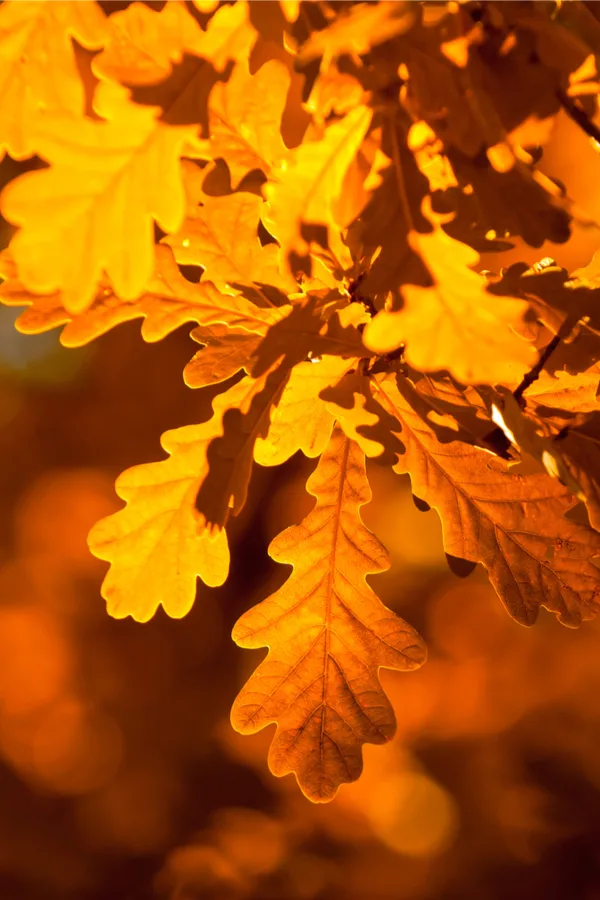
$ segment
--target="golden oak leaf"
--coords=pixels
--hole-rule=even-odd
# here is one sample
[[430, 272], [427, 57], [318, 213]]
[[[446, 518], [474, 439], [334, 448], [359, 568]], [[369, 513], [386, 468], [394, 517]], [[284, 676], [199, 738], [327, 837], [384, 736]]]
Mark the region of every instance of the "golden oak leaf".
[[285, 105], [291, 78], [287, 67], [280, 60], [269, 60], [254, 74], [250, 74], [248, 60], [242, 57], [227, 82], [214, 84], [209, 101], [209, 139], [203, 146], [207, 159], [224, 159], [230, 171], [232, 189], [236, 188], [248, 172], [258, 169], [268, 175], [273, 163], [286, 157], [288, 152], [281, 136], [281, 118]]
[[277, 562], [291, 564], [294, 570], [283, 588], [244, 614], [233, 629], [233, 639], [245, 648], [269, 647], [269, 653], [236, 698], [231, 715], [233, 727], [241, 733], [253, 733], [274, 722], [278, 725], [269, 754], [269, 768], [278, 777], [293, 771], [304, 794], [313, 802], [331, 801], [340, 784], [356, 780], [362, 771], [362, 744], [387, 742], [395, 732], [394, 712], [378, 681], [379, 667], [403, 670], [416, 668], [425, 660], [425, 647], [414, 629], [385, 607], [369, 587], [364, 576], [389, 568], [388, 552], [362, 522], [359, 509], [371, 499], [362, 452], [337, 427], [323, 456], [307, 484], [307, 490], [317, 498], [317, 504], [301, 524], [290, 527], [272, 541], [268, 552]]
[[335, 222], [333, 206], [340, 196], [345, 176], [359, 149], [370, 125], [372, 113], [366, 106], [358, 106], [339, 121], [327, 127], [321, 138], [305, 142], [290, 152], [288, 157], [272, 168], [268, 180], [263, 189], [267, 201], [262, 217], [267, 230], [278, 240], [284, 251], [286, 258], [291, 251], [306, 253], [307, 245], [301, 234], [301, 223], [334, 226]]
[[300, 449], [309, 458], [320, 456], [324, 451], [330, 437], [334, 419], [325, 402], [319, 398], [320, 391], [343, 376], [346, 371], [357, 363], [357, 359], [345, 359], [338, 357], [325, 357], [298, 363], [293, 369], [276, 407], [272, 411], [267, 435], [255, 441], [254, 460], [264, 466], [280, 465]]
[[545, 473], [526, 475], [512, 473], [506, 462], [478, 448], [461, 443], [441, 443], [412, 406], [409, 382], [378, 376], [373, 382], [376, 398], [399, 422], [401, 438], [406, 450], [396, 469], [410, 474], [414, 494], [438, 510], [441, 519], [446, 552], [455, 557], [484, 564], [494, 587], [511, 615], [523, 625], [533, 625], [542, 606], [556, 613], [562, 624], [573, 626], [596, 615], [600, 604], [600, 572], [590, 558], [600, 554], [600, 535], [589, 528], [564, 517], [575, 502], [568, 490]]
[[171, 74], [174, 64], [180, 64], [185, 54], [191, 54], [209, 61], [217, 71], [222, 71], [229, 61], [247, 53], [256, 36], [249, 20], [247, 3], [241, 2], [217, 10], [204, 32], [180, 0], [169, 0], [159, 12], [140, 2], [131, 3], [127, 8], [113, 13], [108, 19], [108, 38], [104, 50], [93, 60], [93, 70], [101, 78], [111, 78], [126, 85], [151, 85], [165, 80]]
[[326, 72], [320, 72], [314, 83], [306, 105], [318, 124], [324, 124], [332, 112], [338, 115], [344, 115], [363, 102], [365, 98], [365, 91], [358, 79], [348, 73], [340, 72], [333, 63]]
[[97, 3], [76, 3], [58, 0], [47, 2], [27, 2], [4, 3], [0, 9], [0, 95], [2, 99], [2, 115], [0, 119], [0, 154], [5, 147], [14, 159], [23, 159], [38, 151], [37, 128], [39, 115], [59, 111], [69, 112], [76, 116], [82, 116], [85, 108], [84, 88], [78, 72], [71, 36], [88, 49], [101, 47], [105, 38], [106, 18]]
[[184, 381], [190, 388], [198, 388], [224, 381], [241, 370], [250, 368], [253, 355], [261, 340], [260, 335], [219, 323], [194, 329], [191, 334], [193, 339], [205, 347], [198, 351], [184, 369]]
[[126, 302], [117, 297], [106, 279], [102, 279], [90, 307], [79, 315], [65, 310], [62, 293], [33, 294], [25, 288], [19, 278], [9, 250], [0, 254], [0, 275], [6, 279], [0, 286], [0, 302], [8, 306], [29, 305], [16, 321], [17, 330], [25, 334], [37, 334], [65, 324], [60, 339], [65, 347], [80, 347], [121, 323], [142, 317], [142, 337], [149, 342], [157, 342], [186, 322], [196, 322], [204, 325], [222, 323], [232, 328], [241, 328], [262, 334], [283, 315], [283, 310], [261, 309], [243, 298], [220, 293], [210, 282], [190, 283], [181, 274], [168, 247], [160, 244], [156, 246], [156, 261], [155, 270], [145, 290], [137, 300]]
[[203, 55], [210, 60], [218, 71], [223, 71], [230, 60], [238, 60], [248, 56], [258, 34], [250, 22], [250, 7], [247, 0], [236, 0], [235, 4], [219, 7], [211, 18], [207, 26], [203, 51]]
[[167, 460], [136, 466], [125, 471], [116, 481], [117, 494], [128, 503], [124, 509], [98, 522], [90, 532], [88, 540], [92, 553], [101, 559], [110, 561], [111, 567], [103, 582], [102, 591], [110, 615], [118, 619], [131, 615], [136, 621], [147, 622], [161, 604], [168, 615], [178, 618], [187, 614], [195, 600], [197, 575], [209, 586], [223, 585], [228, 573], [229, 553], [225, 532], [208, 535], [193, 503], [206, 467], [206, 451], [209, 439], [215, 429], [215, 420], [203, 425], [189, 426], [166, 432], [161, 439], [162, 446], [171, 455]]
[[108, 35], [105, 47], [93, 62], [93, 71], [100, 77], [111, 78], [124, 84], [152, 84], [163, 80], [170, 74], [173, 64], [180, 62], [184, 52], [203, 54], [205, 34], [186, 8], [185, 3], [169, 0], [159, 12], [136, 0], [124, 9], [112, 13], [108, 20]]
[[541, 406], [573, 413], [586, 413], [600, 410], [600, 402], [597, 396], [600, 384], [600, 366], [596, 365], [587, 370], [576, 375], [560, 370], [552, 375], [542, 369], [538, 377], [526, 390], [527, 404], [532, 399], [536, 407]]
[[301, 49], [298, 55], [299, 61], [303, 63], [323, 56], [323, 68], [327, 67], [329, 61], [343, 54], [349, 54], [354, 56], [368, 53], [371, 48], [409, 30], [415, 22], [415, 11], [412, 4], [398, 0], [376, 3], [357, 3], [335, 17], [331, 24], [322, 30], [313, 32]]
[[[213, 400], [213, 417], [205, 423], [168, 431], [161, 438], [162, 447], [171, 455], [166, 460], [134, 467], [124, 472], [116, 481], [117, 494], [128, 503], [123, 509], [97, 523], [89, 534], [88, 542], [93, 554], [112, 563], [103, 583], [102, 594], [107, 601], [109, 613], [118, 619], [130, 615], [138, 621], [148, 621], [161, 603], [169, 616], [183, 617], [194, 602], [197, 575], [209, 586], [223, 585], [228, 573], [229, 553], [223, 527], [230, 504], [235, 515], [244, 504], [252, 462], [253, 434], [233, 429], [229, 413], [243, 417], [243, 424], [254, 415], [252, 422], [256, 433], [282, 380], [282, 373], [274, 371], [257, 380], [244, 378]], [[215, 448], [230, 451], [231, 470], [221, 479], [213, 479]], [[208, 502], [224, 512], [218, 522], [209, 519], [195, 506], [199, 491]]]
[[215, 197], [203, 195], [201, 205], [189, 206], [187, 217], [179, 230], [163, 240], [172, 248], [178, 263], [201, 266], [204, 270], [203, 278], [214, 283], [220, 289], [231, 293], [233, 285], [269, 284], [289, 293], [299, 289], [292, 277], [280, 272], [280, 250], [273, 242], [262, 247], [257, 234], [263, 200], [254, 194], [243, 192]]
[[517, 333], [528, 307], [524, 301], [513, 297], [497, 297], [485, 291], [485, 279], [470, 268], [478, 262], [479, 256], [472, 248], [450, 237], [437, 226], [430, 234], [409, 232], [409, 244], [421, 257], [426, 264], [434, 283], [430, 288], [405, 283], [401, 288], [405, 306], [400, 311], [382, 310], [365, 329], [364, 340], [367, 347], [380, 354], [387, 353], [406, 343], [404, 355], [409, 364], [424, 372], [447, 370], [461, 383], [517, 383], [536, 360], [535, 349]]
[[43, 118], [36, 134], [37, 152], [51, 164], [49, 168], [26, 173], [8, 184], [2, 193], [1, 206], [5, 218], [21, 227], [10, 244], [24, 286], [35, 292], [62, 291], [62, 300], [68, 312], [81, 312], [92, 302], [101, 274], [105, 270], [118, 296], [129, 301], [142, 294], [154, 268], [154, 241], [152, 218], [167, 232], [177, 231], [184, 219], [185, 201], [179, 162], [186, 140], [195, 133], [195, 127], [172, 127], [156, 121], [156, 110], [139, 107], [125, 100], [122, 89], [105, 82], [95, 91], [102, 111], [110, 116], [111, 121], [99, 121], [59, 112]]

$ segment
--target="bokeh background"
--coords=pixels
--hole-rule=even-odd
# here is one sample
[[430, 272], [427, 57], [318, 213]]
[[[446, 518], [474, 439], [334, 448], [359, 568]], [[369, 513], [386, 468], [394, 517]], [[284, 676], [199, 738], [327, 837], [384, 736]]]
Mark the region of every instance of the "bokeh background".
[[[511, 621], [479, 569], [463, 580], [449, 572], [436, 513], [416, 510], [407, 480], [371, 464], [374, 499], [363, 515], [391, 551], [392, 571], [371, 580], [383, 600], [421, 631], [429, 646], [429, 662], [411, 674], [381, 673], [398, 718], [398, 736], [388, 747], [366, 747], [364, 776], [327, 806], [314, 806], [302, 797], [292, 777], [273, 779], [265, 764], [272, 730], [242, 738], [229, 727], [229, 708], [243, 681], [264, 654], [239, 650], [229, 639], [238, 615], [282, 583], [288, 570], [268, 560], [269, 539], [311, 508], [303, 485], [314, 463], [296, 457], [279, 470], [256, 469], [247, 506], [232, 528], [233, 567], [223, 589], [199, 588], [195, 607], [184, 620], [169, 620], [161, 611], [146, 625], [109, 619], [99, 589], [106, 566], [87, 551], [86, 534], [96, 520], [120, 507], [112, 483], [127, 466], [162, 458], [160, 432], [208, 417], [210, 394], [186, 389], [180, 373], [196, 348], [184, 328], [156, 346], [143, 344], [137, 323], [128, 323], [80, 351], [62, 349], [55, 334], [24, 338], [14, 330], [15, 309], [0, 309], [0, 900], [289, 900], [532, 900], [600, 900], [600, 624], [567, 631], [545, 612], [530, 630]], [[566, 119], [560, 119], [541, 169], [565, 182], [577, 205], [600, 219], [600, 154]], [[570, 270], [587, 263], [600, 244], [599, 230], [577, 228], [569, 245], [522, 248], [481, 260], [488, 269], [550, 255]], [[6, 158], [0, 167], [2, 184], [24, 169]], [[0, 244], [6, 246], [11, 232], [2, 224]]]

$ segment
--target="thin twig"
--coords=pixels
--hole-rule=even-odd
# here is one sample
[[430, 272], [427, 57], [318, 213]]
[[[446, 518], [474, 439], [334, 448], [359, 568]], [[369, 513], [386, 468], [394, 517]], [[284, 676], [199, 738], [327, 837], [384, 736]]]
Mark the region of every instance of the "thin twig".
[[524, 391], [534, 382], [538, 379], [544, 366], [553, 352], [560, 343], [562, 337], [559, 331], [552, 339], [543, 351], [534, 367], [526, 374], [519, 385], [513, 393], [514, 398], [521, 404]]
[[560, 87], [555, 93], [566, 113], [587, 135], [600, 144], [600, 128], [594, 124], [580, 105], [566, 94]]

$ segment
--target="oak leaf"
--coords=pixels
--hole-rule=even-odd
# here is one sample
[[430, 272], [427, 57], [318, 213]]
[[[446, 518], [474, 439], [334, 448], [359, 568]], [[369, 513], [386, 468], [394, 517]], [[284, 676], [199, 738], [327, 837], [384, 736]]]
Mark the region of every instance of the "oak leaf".
[[193, 329], [191, 336], [195, 341], [205, 346], [192, 359], [184, 369], [184, 380], [188, 387], [197, 388], [224, 381], [241, 370], [251, 368], [252, 358], [261, 340], [261, 336], [247, 331], [241, 328], [232, 328], [225, 324], [218, 323]]
[[111, 567], [103, 582], [102, 591], [110, 615], [118, 619], [131, 615], [136, 621], [147, 622], [161, 604], [168, 615], [178, 618], [187, 614], [194, 602], [197, 576], [210, 586], [223, 585], [228, 573], [229, 553], [225, 532], [208, 535], [194, 504], [199, 485], [206, 468], [206, 447], [216, 425], [212, 420], [208, 424], [187, 426], [167, 432], [161, 437], [161, 445], [171, 455], [164, 461], [135, 466], [122, 473], [116, 481], [116, 492], [128, 504], [122, 510], [98, 522], [89, 534], [88, 542], [92, 553], [101, 559], [110, 561]]
[[110, 116], [110, 121], [99, 121], [58, 112], [43, 118], [36, 133], [37, 153], [52, 165], [45, 170], [29, 172], [12, 181], [2, 192], [1, 205], [3, 216], [21, 228], [10, 243], [22, 282], [33, 292], [46, 293], [61, 289], [64, 306], [70, 312], [80, 312], [90, 306], [103, 271], [107, 274], [119, 298], [131, 301], [141, 294], [151, 276], [154, 264], [153, 218], [167, 232], [177, 231], [184, 219], [185, 203], [179, 160], [187, 140], [195, 134], [195, 126], [172, 127], [156, 121], [157, 110], [137, 106], [126, 100], [120, 87], [106, 83], [96, 89], [97, 107]]
[[335, 18], [326, 28], [313, 32], [300, 50], [298, 56], [299, 62], [304, 63], [323, 56], [323, 68], [327, 68], [330, 61], [345, 53], [354, 56], [368, 53], [373, 47], [409, 30], [415, 22], [415, 13], [412, 4], [398, 0], [375, 3], [356, 3]]
[[536, 351], [517, 332], [528, 306], [523, 300], [510, 297], [494, 297], [485, 290], [485, 279], [471, 269], [479, 261], [479, 255], [467, 245], [451, 238], [437, 226], [429, 235], [411, 231], [408, 238], [410, 246], [425, 262], [434, 283], [430, 288], [406, 283], [401, 289], [405, 305], [400, 311], [382, 310], [367, 327], [364, 336], [365, 345], [378, 354], [387, 353], [406, 343], [404, 355], [409, 364], [421, 371], [429, 372], [447, 370], [461, 383], [517, 383], [535, 361]]
[[71, 37], [75, 37], [80, 44], [89, 49], [100, 48], [105, 40], [106, 18], [97, 3], [76, 3], [60, 0], [48, 1], [3, 3], [0, 12], [0, 95], [2, 99], [2, 116], [0, 120], [0, 156], [5, 148], [14, 159], [20, 160], [39, 152], [37, 130], [39, 118], [55, 112], [71, 113], [75, 116], [83, 116], [85, 105], [84, 87], [79, 76], [76, 59]]
[[[274, 371], [257, 380], [244, 378], [214, 400], [212, 417], [206, 422], [166, 432], [161, 439], [162, 446], [171, 455], [166, 460], [134, 467], [124, 472], [116, 481], [117, 494], [128, 503], [123, 509], [97, 523], [88, 537], [89, 547], [95, 555], [112, 563], [103, 583], [102, 594], [107, 601], [109, 613], [118, 619], [130, 615], [138, 621], [148, 621], [161, 603], [169, 616], [183, 617], [194, 602], [197, 575], [209, 586], [223, 585], [228, 573], [229, 557], [224, 526], [231, 505], [236, 515], [245, 501], [252, 463], [253, 434], [242, 428], [232, 428], [230, 413], [245, 422], [249, 418], [257, 433], [285, 374]], [[196, 506], [199, 490], [209, 509], [219, 509], [219, 519], [210, 519]], [[219, 477], [214, 479], [215, 449], [230, 454], [219, 469]], [[222, 477], [223, 464], [228, 477]]]
[[209, 101], [209, 139], [203, 146], [208, 159], [225, 159], [231, 175], [231, 185], [234, 190], [248, 172], [258, 169], [268, 175], [273, 163], [286, 157], [288, 152], [281, 136], [281, 120], [291, 79], [287, 67], [279, 60], [269, 60], [254, 74], [250, 74], [248, 61], [243, 59], [238, 62], [228, 82], [214, 84]]
[[243, 615], [234, 627], [233, 638], [243, 648], [269, 647], [269, 653], [237, 697], [230, 716], [235, 730], [251, 734], [276, 721], [277, 729], [268, 755], [272, 773], [281, 776], [293, 771], [304, 794], [314, 802], [331, 801], [341, 783], [355, 781], [362, 771], [362, 744], [388, 742], [395, 732], [395, 716], [378, 680], [379, 667], [403, 670], [417, 668], [425, 659], [425, 647], [415, 631], [381, 603], [365, 581], [365, 576], [389, 568], [388, 554], [375, 536], [364, 527], [358, 510], [371, 499], [362, 452], [336, 427], [330, 443], [306, 487], [318, 502], [301, 524], [290, 527], [272, 541], [268, 552], [278, 562], [292, 564], [294, 569], [285, 586]]
[[542, 370], [537, 378], [526, 390], [525, 395], [528, 405], [532, 400], [536, 408], [543, 407], [552, 410], [561, 410], [572, 413], [587, 413], [600, 411], [600, 401], [598, 397], [598, 393], [600, 386], [600, 365], [594, 365], [587, 370], [576, 375], [560, 370], [552, 374]]
[[37, 334], [65, 324], [59, 340], [65, 347], [80, 347], [121, 323], [142, 317], [142, 337], [149, 342], [157, 342], [186, 322], [196, 322], [205, 325], [219, 323], [264, 335], [283, 313], [273, 309], [262, 309], [243, 298], [221, 293], [209, 281], [194, 285], [183, 277], [173, 258], [172, 251], [160, 243], [156, 248], [156, 269], [140, 298], [126, 303], [116, 296], [107, 279], [102, 279], [90, 307], [80, 314], [72, 313], [65, 309], [62, 293], [34, 294], [27, 290], [19, 278], [9, 250], [0, 254], [0, 276], [6, 279], [0, 286], [0, 302], [8, 306], [29, 306], [18, 318], [16, 324], [18, 331], [27, 334]]
[[459, 442], [442, 444], [411, 406], [411, 388], [406, 380], [396, 384], [392, 376], [374, 379], [374, 390], [380, 402], [399, 421], [401, 438], [406, 450], [395, 470], [410, 473], [414, 494], [438, 510], [442, 523], [445, 551], [453, 556], [484, 564], [494, 587], [512, 616], [523, 625], [534, 624], [541, 605], [556, 613], [562, 624], [573, 626], [596, 615], [600, 605], [600, 572], [590, 558], [600, 554], [600, 534], [565, 517], [575, 501], [568, 490], [546, 474], [514, 475], [506, 462], [480, 449]]
[[247, 54], [257, 35], [249, 22], [248, 7], [243, 0], [231, 6], [221, 7], [209, 21], [206, 31], [202, 30], [181, 0], [169, 0], [159, 12], [140, 2], [132, 3], [125, 9], [112, 13], [108, 20], [108, 36], [104, 50], [94, 59], [93, 69], [99, 77], [112, 79], [126, 85], [151, 85], [164, 81], [171, 75], [174, 65], [180, 64], [187, 53], [202, 58], [219, 72], [224, 70], [229, 62]]
[[329, 355], [309, 361], [301, 362], [294, 367], [277, 404], [271, 414], [269, 428], [265, 437], [257, 439], [254, 451], [254, 460], [264, 466], [280, 465], [300, 449], [308, 457], [320, 456], [324, 451], [331, 435], [334, 419], [326, 404], [319, 396], [322, 390], [343, 376], [346, 371], [357, 363], [357, 359], [345, 359]]
[[159, 12], [136, 0], [125, 8], [112, 13], [108, 20], [108, 35], [104, 49], [93, 61], [93, 71], [100, 77], [111, 78], [124, 84], [152, 84], [163, 80], [171, 73], [173, 64], [181, 61], [184, 51], [201, 55], [205, 45], [205, 34], [186, 8], [184, 3], [168, 1]]
[[345, 176], [359, 149], [370, 125], [372, 112], [367, 106], [358, 106], [339, 121], [326, 128], [322, 137], [305, 142], [290, 152], [287, 157], [271, 169], [268, 181], [263, 187], [266, 203], [262, 218], [267, 229], [279, 242], [287, 258], [290, 252], [306, 253], [307, 245], [301, 234], [301, 224], [336, 226], [333, 207], [340, 195]]
[[298, 286], [294, 280], [280, 271], [280, 250], [273, 242], [262, 247], [258, 237], [258, 229], [263, 202], [261, 198], [251, 193], [239, 192], [227, 195], [214, 197], [202, 194], [200, 205], [189, 205], [187, 216], [181, 228], [163, 241], [173, 248], [178, 263], [185, 265], [197, 265], [203, 268], [203, 280], [211, 281], [221, 290], [232, 292], [234, 285], [271, 285], [285, 292], [298, 291]]

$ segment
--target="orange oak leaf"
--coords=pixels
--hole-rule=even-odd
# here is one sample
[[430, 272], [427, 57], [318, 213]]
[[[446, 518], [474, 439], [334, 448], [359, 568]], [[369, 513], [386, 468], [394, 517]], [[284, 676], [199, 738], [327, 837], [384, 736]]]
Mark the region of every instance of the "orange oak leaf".
[[269, 768], [278, 777], [293, 771], [303, 792], [313, 803], [332, 800], [340, 784], [357, 780], [362, 770], [362, 744], [387, 742], [395, 732], [394, 712], [379, 683], [379, 667], [405, 670], [417, 668], [425, 660], [425, 647], [414, 629], [384, 606], [366, 583], [366, 576], [389, 568], [388, 554], [380, 543], [361, 521], [360, 508], [371, 500], [362, 451], [337, 428], [306, 488], [318, 501], [309, 515], [299, 524], [289, 528], [273, 540], [268, 551], [277, 562], [291, 564], [294, 570], [283, 588], [244, 614], [237, 622], [232, 635], [238, 645], [248, 648], [270, 647], [268, 654], [236, 698], [231, 715], [233, 727], [241, 733], [253, 733], [274, 722], [278, 725], [269, 753]]
[[280, 60], [269, 60], [254, 74], [250, 73], [247, 59], [240, 59], [228, 81], [216, 83], [211, 92], [209, 102], [209, 138], [203, 145], [204, 150], [197, 155], [212, 159], [224, 158], [230, 171], [232, 188], [236, 188], [248, 172], [258, 169], [268, 175], [273, 163], [286, 157], [288, 152], [281, 136], [280, 125], [291, 78], [287, 67]]
[[536, 407], [541, 406], [573, 413], [586, 413], [600, 410], [600, 401], [597, 395], [600, 385], [600, 366], [596, 365], [576, 375], [560, 370], [552, 374], [542, 370], [537, 378], [526, 390], [525, 396], [528, 406], [532, 400]]
[[284, 251], [286, 259], [291, 250], [304, 254], [308, 248], [301, 234], [301, 223], [329, 226], [335, 226], [334, 205], [340, 196], [345, 176], [359, 149], [370, 125], [372, 112], [367, 106], [358, 106], [339, 121], [327, 127], [321, 138], [304, 142], [272, 169], [263, 190], [267, 202], [262, 217], [267, 230], [278, 240]]
[[261, 198], [251, 193], [239, 192], [223, 196], [214, 197], [206, 195], [201, 195], [201, 205], [188, 205], [187, 217], [179, 231], [163, 240], [172, 248], [178, 263], [201, 266], [204, 270], [203, 280], [211, 281], [221, 290], [232, 292], [234, 285], [270, 284], [287, 293], [299, 290], [296, 282], [288, 275], [281, 273], [279, 248], [273, 242], [262, 247], [257, 234], [263, 202]]
[[399, 473], [409, 472], [415, 495], [437, 509], [441, 517], [446, 552], [455, 557], [484, 564], [494, 587], [511, 615], [523, 625], [534, 623], [542, 606], [556, 613], [563, 625], [578, 626], [582, 620], [594, 617], [600, 607], [600, 572], [590, 558], [600, 554], [600, 534], [564, 516], [576, 502], [566, 488], [545, 473], [525, 475], [512, 473], [506, 462], [481, 449], [461, 443], [441, 443], [412, 406], [410, 385], [405, 380], [396, 384], [394, 376], [378, 377], [372, 381], [378, 401], [399, 421], [401, 439], [406, 449], [396, 468]]
[[152, 84], [163, 80], [170, 74], [173, 64], [180, 62], [184, 51], [201, 55], [205, 44], [205, 34], [186, 8], [185, 3], [168, 1], [160, 11], [152, 9], [145, 4], [136, 0], [125, 8], [112, 13], [107, 22], [108, 35], [104, 49], [93, 61], [93, 70], [99, 77], [111, 78], [124, 84]]
[[85, 104], [84, 88], [79, 75], [71, 36], [85, 47], [93, 50], [101, 47], [105, 39], [106, 17], [96, 2], [77, 3], [60, 0], [39, 2], [5, 2], [0, 9], [0, 95], [2, 99], [2, 115], [0, 119], [0, 156], [5, 148], [14, 159], [23, 159], [39, 151], [37, 129], [39, 117], [50, 112], [69, 112], [76, 116], [83, 116]]
[[347, 370], [357, 364], [358, 360], [329, 356], [312, 360], [298, 363], [293, 369], [276, 407], [272, 410], [268, 432], [265, 437], [257, 439], [254, 451], [254, 460], [264, 466], [280, 465], [300, 449], [308, 457], [318, 457], [324, 452], [332, 430], [334, 419], [325, 402], [319, 398], [319, 392], [342, 377]]
[[248, 53], [257, 35], [249, 21], [248, 6], [243, 0], [231, 6], [220, 7], [210, 21], [204, 32], [180, 0], [169, 0], [159, 12], [140, 2], [133, 2], [125, 9], [112, 13], [108, 20], [108, 36], [104, 50], [93, 61], [93, 70], [100, 78], [111, 78], [126, 85], [152, 85], [165, 80], [171, 73], [174, 65], [181, 63], [185, 53], [206, 59], [219, 72], [224, 70], [228, 62]]
[[224, 381], [241, 370], [250, 368], [253, 355], [261, 340], [260, 335], [238, 328], [233, 328], [221, 323], [196, 328], [191, 334], [192, 339], [205, 346], [192, 359], [184, 369], [184, 381], [189, 388], [198, 388]]
[[304, 63], [323, 56], [323, 68], [327, 67], [329, 61], [343, 54], [349, 54], [354, 56], [368, 53], [371, 48], [409, 30], [416, 20], [413, 4], [397, 0], [390, 1], [376, 3], [356, 3], [335, 18], [332, 23], [322, 30], [313, 32], [301, 49], [298, 55], [300, 62]]
[[439, 226], [427, 235], [411, 231], [408, 236], [409, 245], [425, 262], [434, 283], [430, 288], [405, 283], [400, 289], [405, 306], [399, 311], [382, 310], [365, 329], [364, 340], [367, 347], [380, 354], [387, 353], [406, 343], [404, 355], [409, 364], [424, 372], [447, 370], [462, 384], [499, 383], [517, 384], [536, 359], [535, 349], [517, 333], [528, 307], [525, 301], [511, 297], [496, 297], [485, 290], [485, 278], [471, 270], [480, 258], [477, 252], [446, 234]]
[[283, 309], [261, 309], [243, 298], [221, 293], [209, 281], [194, 285], [183, 277], [168, 247], [161, 244], [156, 246], [156, 261], [155, 270], [145, 290], [137, 300], [126, 302], [116, 296], [107, 279], [102, 279], [90, 307], [79, 315], [65, 310], [62, 293], [34, 294], [27, 290], [19, 278], [9, 250], [0, 254], [0, 276], [6, 279], [0, 286], [0, 302], [8, 306], [29, 306], [17, 319], [16, 326], [21, 333], [34, 335], [65, 324], [59, 340], [65, 347], [80, 347], [121, 323], [142, 317], [142, 337], [149, 342], [157, 342], [186, 322], [196, 322], [204, 325], [222, 323], [232, 328], [241, 328], [262, 334], [283, 315]]
[[105, 82], [95, 91], [99, 109], [110, 117], [110, 122], [79, 118], [67, 113], [55, 113], [43, 119], [36, 134], [37, 152], [52, 165], [47, 169], [25, 173], [7, 185], [0, 200], [3, 215], [20, 228], [10, 244], [22, 283], [34, 293], [62, 290], [64, 307], [71, 312], [80, 312], [90, 305], [104, 269], [120, 299], [132, 300], [141, 294], [152, 274], [154, 263], [154, 240], [152, 218], [167, 232], [177, 231], [184, 219], [185, 201], [179, 161], [186, 142], [195, 132], [195, 126], [171, 127], [156, 120], [156, 110], [140, 107], [127, 101], [122, 88]]

